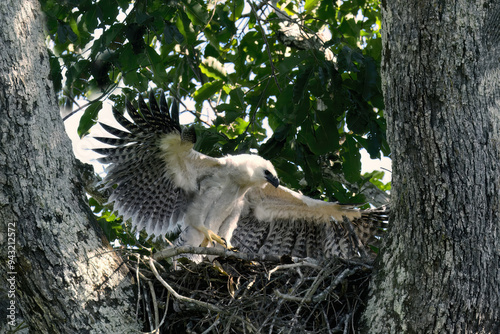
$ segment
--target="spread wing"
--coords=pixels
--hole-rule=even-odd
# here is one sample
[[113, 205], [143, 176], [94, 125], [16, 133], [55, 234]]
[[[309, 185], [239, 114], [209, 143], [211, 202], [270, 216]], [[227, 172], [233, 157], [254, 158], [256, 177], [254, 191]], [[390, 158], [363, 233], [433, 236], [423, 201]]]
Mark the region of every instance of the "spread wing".
[[231, 241], [233, 245], [243, 251], [265, 254], [277, 254], [301, 257], [323, 258], [337, 256], [344, 258], [351, 258], [357, 256], [373, 256], [370, 245], [377, 246], [379, 237], [386, 228], [388, 211], [384, 208], [361, 211], [353, 210], [341, 205], [313, 199], [281, 186], [277, 189], [267, 186], [263, 189], [253, 189], [247, 195], [246, 207], [239, 220]]
[[131, 103], [127, 101], [127, 111], [132, 121], [130, 121], [119, 112], [113, 108], [114, 119], [126, 130], [119, 129], [105, 124], [100, 125], [114, 138], [102, 137], [94, 137], [99, 141], [112, 147], [92, 149], [103, 156], [99, 161], [105, 164], [109, 164], [104, 182], [110, 187], [117, 186], [113, 190], [108, 202], [114, 202], [114, 208], [126, 220], [130, 218], [134, 227], [140, 230], [145, 229], [148, 234], [159, 236], [182, 228], [185, 210], [190, 198], [197, 189], [197, 180], [210, 172], [219, 165], [219, 161], [191, 149], [196, 139], [194, 128], [182, 130], [179, 124], [178, 104], [173, 105], [171, 112], [162, 92], [159, 107], [152, 91], [149, 97], [149, 108], [141, 96], [139, 96], [139, 110], [133, 107]]

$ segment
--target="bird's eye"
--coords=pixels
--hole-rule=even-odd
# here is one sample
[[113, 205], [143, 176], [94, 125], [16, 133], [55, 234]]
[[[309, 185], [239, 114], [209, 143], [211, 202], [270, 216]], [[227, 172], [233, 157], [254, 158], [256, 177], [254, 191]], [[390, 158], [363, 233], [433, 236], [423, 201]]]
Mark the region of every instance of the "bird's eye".
[[265, 170], [264, 173], [267, 177], [268, 176], [272, 175], [272, 174], [269, 170]]

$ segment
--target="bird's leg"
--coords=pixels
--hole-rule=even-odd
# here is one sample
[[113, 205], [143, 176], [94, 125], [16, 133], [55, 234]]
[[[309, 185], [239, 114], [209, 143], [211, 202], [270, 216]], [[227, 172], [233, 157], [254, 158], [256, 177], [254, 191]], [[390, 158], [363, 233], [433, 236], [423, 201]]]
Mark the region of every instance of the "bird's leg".
[[208, 244], [212, 242], [216, 242], [223, 246], [224, 248], [228, 248], [227, 246], [227, 242], [222, 238], [218, 235], [209, 229], [203, 226], [197, 227], [197, 229], [206, 236], [205, 237], [201, 243], [201, 247], [205, 247], [209, 245]]

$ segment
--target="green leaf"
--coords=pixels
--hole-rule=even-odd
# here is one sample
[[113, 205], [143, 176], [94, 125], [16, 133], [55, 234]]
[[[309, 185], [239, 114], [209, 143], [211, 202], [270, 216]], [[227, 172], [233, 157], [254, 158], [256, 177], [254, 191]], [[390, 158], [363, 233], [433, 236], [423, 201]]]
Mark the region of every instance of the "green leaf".
[[97, 27], [98, 25], [98, 21], [97, 6], [93, 5], [94, 6], [91, 6], [89, 10], [83, 14], [83, 18], [82, 18], [85, 24], [86, 28], [89, 32], [93, 32]]
[[357, 182], [360, 178], [361, 166], [361, 155], [357, 146], [355, 139], [350, 135], [346, 135], [346, 140], [343, 145], [341, 153], [341, 156], [343, 160], [342, 165], [342, 169], [347, 181], [353, 183]]
[[369, 57], [365, 57], [364, 62], [364, 76], [363, 89], [362, 96], [365, 101], [370, 101], [374, 95], [380, 94], [379, 84], [378, 86], [379, 75], [377, 70], [377, 66], [373, 58]]
[[118, 54], [118, 61], [120, 65], [120, 68], [122, 72], [126, 73], [130, 71], [135, 71], [142, 66], [146, 66], [149, 65], [149, 61], [147, 57], [144, 53], [138, 55], [134, 54], [134, 52], [131, 44], [125, 44], [121, 49]]
[[221, 104], [217, 106], [217, 111], [221, 113], [224, 112], [225, 116], [225, 123], [228, 124], [232, 123], [234, 121], [239, 117], [244, 117], [244, 110], [243, 110], [238, 107], [231, 104]]
[[243, 0], [233, 0], [233, 4], [234, 3], [231, 8], [232, 9], [230, 18], [233, 22], [234, 21], [238, 20], [241, 16], [245, 6], [245, 1]]
[[203, 8], [200, 2], [195, 0], [183, 0], [185, 1], [181, 1], [186, 5], [184, 7], [186, 11], [186, 13], [193, 24], [201, 26], [205, 26], [207, 23], [209, 18], [207, 10]]
[[[124, 84], [132, 86], [135, 86], [144, 87], [144, 84], [147, 88], [148, 79], [141, 73], [133, 71], [134, 72], [129, 72], [124, 75], [123, 78]], [[139, 89], [139, 91], [144, 91], [144, 89]]]
[[50, 76], [50, 80], [51, 79], [54, 85], [54, 90], [57, 92], [61, 90], [62, 88], [62, 83], [63, 77], [62, 77], [60, 64], [58, 59], [49, 49]]
[[102, 101], [95, 101], [86, 108], [83, 115], [82, 115], [77, 131], [80, 138], [87, 134], [91, 127], [96, 123], [98, 114], [99, 112], [102, 108]]
[[356, 49], [352, 48], [348, 46], [344, 46], [341, 51], [338, 58], [339, 70], [341, 71], [358, 72], [359, 70], [355, 63], [362, 64], [364, 59], [363, 54]]
[[57, 33], [58, 42], [62, 44], [65, 44], [67, 40], [67, 25], [63, 24], [59, 24], [58, 26]]
[[383, 191], [390, 191], [391, 189], [391, 182], [385, 183], [385, 185], [382, 181], [385, 175], [385, 172], [375, 170], [369, 173], [365, 173], [362, 178], [369, 179], [369, 182], [373, 184], [378, 188]]
[[321, 155], [326, 153], [330, 151], [328, 146], [326, 142], [318, 140], [318, 139], [315, 134], [311, 131], [310, 127], [302, 127], [301, 131], [299, 131], [298, 136], [298, 140], [307, 145], [311, 152], [317, 155]]
[[242, 119], [243, 118], [238, 117], [231, 125], [229, 129], [231, 130], [226, 133], [232, 138], [238, 135], [240, 135], [244, 133], [248, 127], [249, 126], [249, 122]]
[[210, 98], [215, 94], [221, 90], [223, 86], [223, 82], [221, 81], [211, 81], [213, 82], [208, 82], [206, 83], [199, 89], [193, 94], [193, 99], [197, 102], [199, 103], [204, 101]]
[[212, 127], [208, 129], [202, 129], [202, 131], [197, 132], [197, 140], [195, 144], [195, 150], [208, 155], [215, 156], [220, 156], [222, 155], [219, 142], [225, 138], [218, 130]]
[[349, 36], [358, 37], [361, 29], [359, 24], [356, 22], [354, 18], [350, 18], [348, 19], [344, 19], [342, 23], [341, 23], [339, 27], [339, 31], [345, 36]]
[[150, 64], [154, 74], [154, 81], [159, 84], [159, 87], [162, 82], [168, 82], [168, 77], [165, 71], [165, 67], [164, 67], [162, 58], [158, 54], [152, 47], [148, 46], [146, 46], [146, 52], [150, 61]]
[[100, 18], [101, 21], [106, 24], [110, 24], [115, 23], [115, 21], [119, 13], [119, 9], [115, 0], [100, 0], [98, 3], [99, 8], [101, 13]]
[[382, 39], [379, 37], [377, 38], [372, 38], [368, 39], [367, 44], [365, 51], [366, 51], [368, 56], [372, 57], [374, 59], [379, 63], [381, 58], [382, 43]]
[[368, 129], [368, 125], [370, 120], [370, 114], [372, 111], [368, 109], [363, 109], [360, 105], [356, 105], [349, 108], [349, 109], [346, 115], [346, 121], [348, 128], [357, 134], [365, 134]]
[[290, 98], [290, 96], [293, 96], [294, 87], [291, 85], [286, 86], [278, 97], [275, 106], [275, 114], [272, 116], [277, 116], [282, 122], [291, 121], [293, 115], [294, 105], [293, 98]]
[[184, 37], [185, 41], [188, 44], [194, 44], [196, 41], [196, 33], [194, 29], [193, 23], [192, 23], [184, 12], [181, 12], [175, 21], [175, 24], [179, 31]]
[[295, 103], [299, 103], [305, 96], [308, 83], [313, 72], [311, 67], [307, 67], [299, 72], [294, 86], [293, 87], [293, 102]]
[[277, 68], [279, 69], [280, 75], [288, 75], [292, 70], [297, 68], [298, 65], [304, 61], [304, 59], [307, 59], [307, 53], [303, 51], [296, 53], [284, 59], [277, 64]]
[[290, 132], [291, 126], [290, 124], [283, 124], [274, 131], [273, 136], [264, 143], [259, 149], [259, 155], [267, 159], [271, 159], [279, 155], [279, 154], [285, 145], [288, 136]]
[[305, 8], [306, 13], [310, 14], [318, 5], [320, 1], [321, 0], [306, 0], [305, 3], [304, 10]]
[[244, 98], [244, 94], [241, 88], [238, 87], [238, 88], [233, 89], [229, 94], [231, 101], [231, 103], [238, 107], [245, 110], [246, 106]]
[[184, 41], [184, 37], [176, 26], [169, 22], [165, 22], [163, 33], [164, 40], [166, 44], [170, 44], [174, 42], [174, 40], [178, 42], [178, 43], [182, 43]]
[[206, 57], [208, 58], [204, 59], [200, 65], [200, 70], [206, 75], [211, 78], [213, 78], [217, 80], [226, 80], [227, 78], [227, 72], [225, 68], [224, 69], [224, 65], [215, 58], [211, 57]]
[[318, 127], [318, 135], [326, 141], [331, 148], [330, 150], [332, 151], [336, 150], [339, 146], [339, 131], [337, 130], [337, 126], [335, 116], [334, 118], [330, 109], [326, 111], [316, 111], [317, 122], [319, 123], [320, 127]]
[[103, 52], [108, 49], [109, 45], [116, 39], [119, 34], [123, 33], [124, 25], [120, 23], [117, 23], [108, 28], [104, 30], [103, 34], [98, 38], [100, 39], [95, 40], [91, 48], [91, 53], [90, 57], [95, 58], [98, 54]]
[[318, 157], [311, 152], [305, 144], [297, 144], [296, 147], [296, 151], [297, 161], [299, 161], [305, 173], [305, 178], [308, 184], [313, 185], [317, 184], [319, 179], [320, 181], [322, 177], [321, 174], [321, 169], [318, 163]]

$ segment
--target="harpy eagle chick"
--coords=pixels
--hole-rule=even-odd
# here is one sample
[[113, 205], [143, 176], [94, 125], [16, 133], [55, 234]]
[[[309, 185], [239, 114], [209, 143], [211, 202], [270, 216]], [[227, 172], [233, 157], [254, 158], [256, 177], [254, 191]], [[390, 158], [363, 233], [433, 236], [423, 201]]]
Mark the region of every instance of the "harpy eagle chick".
[[[177, 103], [169, 110], [165, 97], [161, 94], [159, 107], [153, 93], [149, 94], [149, 108], [143, 99], [139, 96], [139, 110], [135, 109], [129, 101], [126, 105], [132, 122], [113, 108], [114, 119], [126, 130], [121, 130], [105, 124], [100, 125], [115, 138], [95, 137], [100, 141], [113, 147], [93, 149], [105, 157], [99, 159], [102, 163], [109, 164], [104, 182], [110, 187], [116, 185], [109, 200], [125, 221], [129, 219], [137, 230], [144, 230], [150, 235], [161, 236], [168, 233], [181, 231], [178, 244], [210, 246], [212, 241], [231, 247], [230, 241], [239, 221], [243, 223], [256, 222], [271, 224], [278, 221], [283, 222], [313, 224], [339, 222], [345, 217], [349, 220], [360, 218], [361, 212], [337, 204], [312, 199], [279, 185], [275, 169], [270, 162], [256, 155], [245, 154], [215, 158], [197, 152], [193, 148], [196, 136], [193, 128], [180, 129]], [[238, 245], [248, 246], [253, 239], [244, 240], [247, 233], [239, 233]], [[272, 240], [271, 236], [267, 235], [267, 240]], [[252, 226], [245, 224], [247, 230]]]

